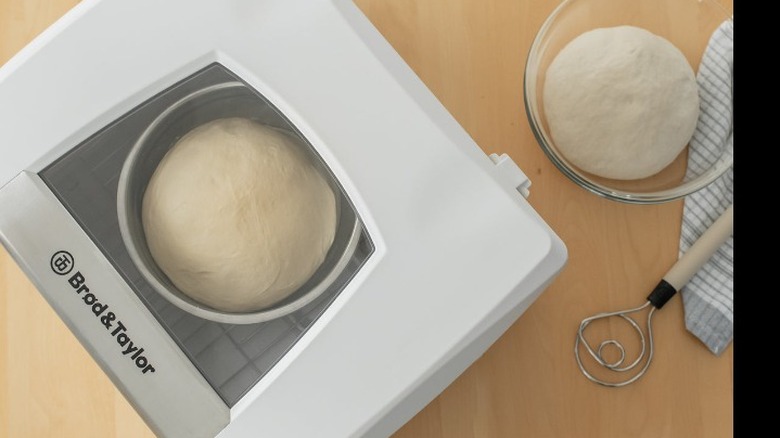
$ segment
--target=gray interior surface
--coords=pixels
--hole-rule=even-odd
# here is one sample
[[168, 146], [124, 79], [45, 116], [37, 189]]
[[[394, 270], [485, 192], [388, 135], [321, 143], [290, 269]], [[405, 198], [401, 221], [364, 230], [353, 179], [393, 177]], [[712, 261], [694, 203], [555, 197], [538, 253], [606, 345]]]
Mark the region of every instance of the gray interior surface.
[[[207, 86], [240, 79], [219, 64], [213, 64], [155, 96], [72, 149], [40, 173], [41, 177], [141, 299], [228, 406], [232, 406], [273, 367], [328, 307], [373, 252], [374, 246], [363, 228], [357, 250], [335, 283], [313, 302], [286, 316], [262, 323], [243, 325], [222, 324], [199, 318], [176, 307], [156, 292], [140, 273], [131, 260], [120, 234], [117, 212], [117, 192], [119, 176], [126, 157], [143, 131], [167, 106], [194, 91]], [[261, 122], [295, 132], [311, 147], [309, 143], [289, 121], [258, 93], [257, 98], [269, 107]], [[342, 194], [353, 214], [354, 209], [342, 189]]]

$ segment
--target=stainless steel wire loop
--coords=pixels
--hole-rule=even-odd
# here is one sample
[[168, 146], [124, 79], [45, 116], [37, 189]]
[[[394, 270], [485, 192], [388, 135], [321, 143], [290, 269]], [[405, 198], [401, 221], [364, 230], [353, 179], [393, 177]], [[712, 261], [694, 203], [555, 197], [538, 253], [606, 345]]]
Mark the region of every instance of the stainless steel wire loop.
[[[598, 384], [609, 387], [622, 387], [634, 382], [643, 376], [649, 367], [653, 356], [653, 346], [652, 317], [656, 309], [649, 301], [641, 306], [616, 312], [600, 313], [584, 319], [580, 324], [575, 340], [575, 357], [580, 370], [586, 378]], [[596, 320], [605, 319], [619, 316], [628, 323], [640, 339], [641, 349], [639, 353], [631, 363], [624, 365], [627, 356], [625, 347], [619, 340], [612, 338], [599, 342], [598, 347], [594, 349], [585, 337], [585, 332], [589, 325]], [[596, 377], [587, 370], [580, 355], [583, 348], [598, 365], [614, 373], [625, 373], [633, 371], [641, 366], [636, 372], [628, 377], [613, 381], [607, 381]], [[650, 306], [647, 318], [647, 337], [637, 322], [629, 314], [641, 312]], [[612, 346], [619, 352], [619, 357], [611, 362], [605, 359], [603, 354], [606, 348]]]

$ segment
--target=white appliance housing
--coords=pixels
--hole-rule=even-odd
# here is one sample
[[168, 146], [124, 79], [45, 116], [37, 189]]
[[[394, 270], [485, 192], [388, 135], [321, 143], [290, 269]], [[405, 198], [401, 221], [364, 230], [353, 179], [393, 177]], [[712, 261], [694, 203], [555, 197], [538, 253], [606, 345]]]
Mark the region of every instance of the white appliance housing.
[[[0, 69], [0, 240], [89, 352], [157, 434], [172, 437], [317, 437], [388, 436], [419, 411], [471, 364], [520, 316], [566, 263], [565, 245], [526, 202], [529, 180], [506, 155], [487, 157], [350, 0], [178, 0], [156, 1], [86, 0], [69, 12]], [[350, 200], [372, 244], [370, 255], [346, 284], [308, 324], [257, 381], [250, 382], [235, 401], [228, 403], [212, 382], [225, 364], [217, 352], [197, 363], [199, 356], [184, 350], [148, 297], [141, 296], [111, 258], [99, 233], [86, 229], [65, 205], [46, 176], [47, 170], [108, 126], [181, 81], [214, 64], [223, 67], [271, 102], [310, 143], [331, 171]], [[220, 339], [230, 338], [241, 328], [221, 326]], [[102, 320], [111, 309], [114, 319]]]

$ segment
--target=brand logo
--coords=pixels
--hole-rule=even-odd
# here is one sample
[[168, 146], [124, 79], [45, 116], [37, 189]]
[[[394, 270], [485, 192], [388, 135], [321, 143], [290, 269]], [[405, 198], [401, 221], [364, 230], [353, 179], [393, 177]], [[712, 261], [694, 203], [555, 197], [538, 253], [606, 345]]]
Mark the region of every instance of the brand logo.
[[75, 294], [76, 298], [83, 302], [85, 310], [98, 321], [98, 327], [103, 327], [118, 345], [119, 351], [143, 374], [152, 373], [156, 371], [149, 358], [144, 355], [145, 350], [132, 338], [130, 328], [120, 320], [118, 315], [114, 312], [109, 304], [103, 301], [96, 291], [91, 290], [87, 283], [85, 275], [78, 271], [70, 275], [74, 269], [75, 263], [73, 256], [67, 251], [62, 250], [57, 252], [51, 257], [50, 265], [53, 272], [61, 276], [67, 276], [67, 282]]
[[73, 256], [67, 251], [62, 250], [55, 253], [52, 257], [50, 262], [50, 266], [53, 272], [59, 275], [63, 276], [69, 274], [73, 270], [75, 262]]

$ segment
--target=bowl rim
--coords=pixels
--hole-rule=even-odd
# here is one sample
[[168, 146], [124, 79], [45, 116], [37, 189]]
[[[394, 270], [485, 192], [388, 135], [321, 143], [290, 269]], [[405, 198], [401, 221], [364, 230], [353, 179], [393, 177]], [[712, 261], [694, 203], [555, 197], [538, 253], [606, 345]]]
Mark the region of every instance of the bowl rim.
[[[287, 315], [311, 303], [330, 287], [344, 270], [356, 251], [360, 239], [362, 227], [359, 217], [355, 214], [353, 224], [344, 250], [327, 274], [323, 276], [322, 280], [296, 299], [280, 306], [272, 306], [252, 312], [228, 312], [215, 309], [188, 296], [180, 291], [174, 292], [157, 278], [141, 255], [133, 236], [130, 218], [131, 212], [130, 186], [136, 162], [147, 145], [147, 140], [157, 128], [161, 125], [176, 111], [189, 102], [204, 95], [225, 89], [238, 88], [252, 89], [240, 81], [229, 81], [203, 87], [175, 101], [149, 123], [134, 144], [124, 163], [118, 180], [117, 209], [120, 234], [131, 260], [142, 276], [152, 287], [155, 291], [177, 307], [195, 316], [219, 323], [236, 324], [249, 324], [265, 322]], [[337, 198], [344, 194], [336, 194]]]
[[[659, 204], [679, 199], [698, 191], [720, 178], [733, 166], [733, 149], [726, 160], [720, 160], [711, 168], [697, 177], [674, 187], [650, 192], [643, 192], [615, 189], [591, 180], [575, 170], [549, 145], [545, 130], [542, 125], [538, 107], [530, 103], [529, 94], [536, 99], [535, 82], [531, 84], [531, 79], [537, 80], [538, 74], [538, 66], [532, 63], [538, 59], [543, 41], [558, 16], [571, 4], [580, 0], [562, 0], [545, 20], [535, 36], [526, 58], [523, 81], [523, 101], [530, 127], [537, 143], [548, 158], [565, 176], [582, 188], [601, 197], [630, 204]], [[725, 22], [733, 23], [733, 14], [714, 0], [696, 0], [700, 2], [704, 2], [723, 12]]]

